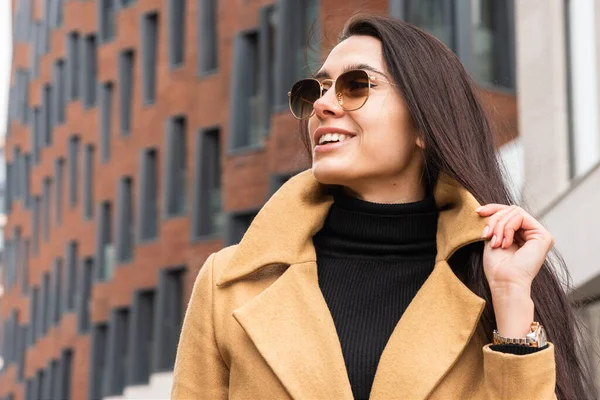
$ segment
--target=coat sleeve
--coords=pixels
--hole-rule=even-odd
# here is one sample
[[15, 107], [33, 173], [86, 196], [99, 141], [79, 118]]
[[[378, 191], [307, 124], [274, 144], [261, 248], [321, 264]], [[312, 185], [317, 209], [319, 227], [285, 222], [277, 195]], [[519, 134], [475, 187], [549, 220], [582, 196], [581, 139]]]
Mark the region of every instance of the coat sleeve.
[[216, 340], [213, 321], [213, 290], [214, 286], [213, 271], [214, 253], [207, 260], [197, 276], [185, 316], [178, 346], [175, 364], [171, 399], [228, 399], [228, 389], [229, 371], [220, 354]]
[[555, 400], [556, 370], [553, 344], [548, 342], [548, 346], [541, 350], [530, 354], [520, 355], [491, 350], [491, 343], [483, 347], [484, 359], [484, 376], [487, 399], [494, 400], [513, 400], [526, 399]]

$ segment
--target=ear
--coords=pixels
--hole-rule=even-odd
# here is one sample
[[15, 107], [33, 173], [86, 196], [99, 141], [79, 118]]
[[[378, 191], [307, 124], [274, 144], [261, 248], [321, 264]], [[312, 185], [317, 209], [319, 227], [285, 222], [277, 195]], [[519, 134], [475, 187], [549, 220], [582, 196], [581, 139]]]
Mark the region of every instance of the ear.
[[416, 145], [422, 149], [425, 149], [425, 144], [421, 136], [418, 136], [416, 140]]

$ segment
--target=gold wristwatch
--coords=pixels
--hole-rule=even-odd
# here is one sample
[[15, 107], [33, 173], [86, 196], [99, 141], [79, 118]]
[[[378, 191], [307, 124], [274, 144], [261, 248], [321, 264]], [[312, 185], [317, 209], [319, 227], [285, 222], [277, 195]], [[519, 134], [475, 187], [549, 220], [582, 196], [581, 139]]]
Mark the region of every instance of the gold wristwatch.
[[538, 348], [546, 346], [547, 342], [546, 337], [546, 333], [544, 327], [538, 322], [533, 322], [530, 327], [530, 331], [525, 338], [507, 338], [500, 335], [497, 330], [493, 330], [493, 340], [494, 344], [510, 344], [519, 345], [527, 347], [534, 347]]

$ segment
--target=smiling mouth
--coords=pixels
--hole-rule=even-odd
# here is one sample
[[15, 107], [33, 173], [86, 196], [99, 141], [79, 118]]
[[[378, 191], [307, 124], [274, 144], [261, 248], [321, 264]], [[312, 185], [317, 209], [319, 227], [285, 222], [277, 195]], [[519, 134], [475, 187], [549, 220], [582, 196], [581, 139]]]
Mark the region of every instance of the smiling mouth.
[[320, 137], [318, 145], [321, 146], [334, 143], [340, 143], [350, 139], [354, 136], [350, 135], [349, 135], [334, 133], [329, 133]]

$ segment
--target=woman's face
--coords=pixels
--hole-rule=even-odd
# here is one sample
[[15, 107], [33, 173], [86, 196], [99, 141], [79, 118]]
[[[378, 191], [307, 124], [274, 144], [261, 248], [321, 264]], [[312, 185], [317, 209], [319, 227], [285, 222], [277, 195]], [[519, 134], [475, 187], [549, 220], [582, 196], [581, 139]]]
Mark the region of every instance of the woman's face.
[[[325, 184], [336, 184], [345, 186], [364, 198], [364, 191], [372, 191], [374, 186], [380, 190], [397, 189], [401, 186], [413, 186], [413, 181], [419, 179], [422, 168], [422, 158], [417, 143], [421, 144], [412, 125], [409, 114], [397, 87], [384, 82], [391, 82], [382, 54], [381, 44], [378, 39], [368, 36], [352, 36], [336, 46], [330, 53], [318, 74], [328, 78], [335, 79], [348, 69], [371, 69], [368, 74], [384, 80], [373, 81], [368, 100], [360, 109], [353, 111], [344, 111], [338, 103], [332, 88], [314, 103], [315, 113], [309, 120], [308, 128], [313, 155], [312, 171], [316, 179]], [[344, 142], [322, 145], [315, 144], [315, 134], [319, 135], [328, 130], [347, 134]]]

